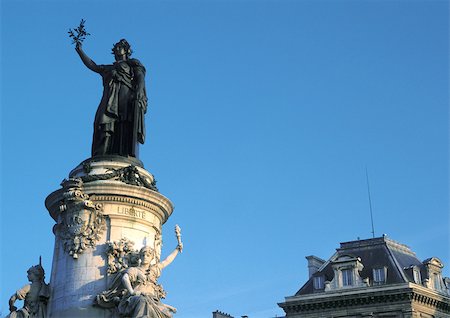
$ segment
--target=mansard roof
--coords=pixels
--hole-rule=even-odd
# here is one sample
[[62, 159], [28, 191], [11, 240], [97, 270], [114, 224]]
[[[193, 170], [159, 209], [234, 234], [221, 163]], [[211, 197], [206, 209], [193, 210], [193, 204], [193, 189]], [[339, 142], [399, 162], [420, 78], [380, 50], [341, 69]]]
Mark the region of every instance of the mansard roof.
[[[347, 256], [358, 258], [363, 266], [359, 276], [363, 279], [368, 279], [372, 283], [373, 275], [373, 269], [386, 268], [387, 275], [385, 285], [414, 282], [414, 278], [411, 269], [417, 268], [422, 274], [422, 278], [425, 278], [424, 264], [418, 259], [413, 251], [407, 246], [383, 236], [383, 237], [341, 243], [339, 248], [336, 249], [336, 253], [326, 262], [310, 278], [296, 294], [296, 296], [311, 294], [318, 292], [313, 286], [313, 281], [314, 277], [323, 276], [325, 281], [332, 281], [334, 277], [333, 262], [340, 260]], [[436, 257], [429, 260], [437, 264]]]

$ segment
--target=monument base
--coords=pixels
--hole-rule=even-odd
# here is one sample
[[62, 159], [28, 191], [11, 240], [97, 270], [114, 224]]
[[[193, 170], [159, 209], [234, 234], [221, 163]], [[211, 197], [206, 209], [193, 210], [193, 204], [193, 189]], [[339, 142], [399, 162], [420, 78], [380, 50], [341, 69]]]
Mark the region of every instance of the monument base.
[[51, 216], [57, 222], [54, 227], [55, 243], [53, 261], [50, 281], [51, 293], [48, 308], [50, 317], [111, 317], [113, 311], [93, 306], [95, 297], [107, 289], [115, 272], [131, 265], [125, 263], [119, 254], [140, 249], [144, 246], [149, 246], [155, 251], [157, 259], [160, 260], [162, 226], [173, 212], [173, 204], [156, 190], [154, 177], [140, 165], [131, 165], [127, 157], [117, 160], [109, 158], [93, 158], [86, 160], [70, 172], [69, 179], [62, 182], [62, 188], [50, 194], [44, 202]]

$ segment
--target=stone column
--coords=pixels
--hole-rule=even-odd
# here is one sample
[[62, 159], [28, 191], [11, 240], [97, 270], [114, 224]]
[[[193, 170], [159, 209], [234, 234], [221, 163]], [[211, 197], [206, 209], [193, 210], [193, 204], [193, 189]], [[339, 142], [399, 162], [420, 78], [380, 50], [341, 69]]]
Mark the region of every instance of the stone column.
[[160, 239], [163, 225], [172, 213], [173, 207], [172, 202], [157, 191], [153, 176], [136, 160], [116, 157], [112, 159], [89, 159], [78, 166], [69, 174], [69, 178], [62, 183], [62, 188], [50, 194], [46, 200], [46, 206], [51, 216], [57, 222], [54, 228], [55, 242], [53, 261], [50, 281], [51, 293], [48, 309], [49, 317], [111, 317], [112, 313], [107, 310], [93, 306], [95, 296], [107, 289], [109, 284], [107, 251], [110, 242], [117, 242], [124, 238], [134, 243], [134, 249], [139, 249], [144, 246], [152, 246], [160, 257], [161, 249]]

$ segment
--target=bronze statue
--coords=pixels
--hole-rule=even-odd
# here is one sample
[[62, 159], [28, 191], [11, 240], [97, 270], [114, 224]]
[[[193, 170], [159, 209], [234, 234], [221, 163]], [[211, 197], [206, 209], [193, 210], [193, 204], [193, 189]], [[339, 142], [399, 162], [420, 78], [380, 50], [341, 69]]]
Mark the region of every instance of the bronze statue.
[[[76, 50], [86, 67], [102, 76], [103, 82], [103, 95], [95, 115], [92, 148], [92, 156], [118, 155], [126, 157], [138, 157], [138, 143], [144, 144], [145, 134], [144, 115], [147, 109], [147, 99], [144, 79], [146, 70], [139, 60], [130, 58], [132, 51], [128, 42], [123, 38], [113, 46], [112, 52], [116, 61], [112, 64], [98, 65], [87, 56], [82, 48], [82, 39], [72, 36], [76, 45]], [[79, 27], [84, 32], [84, 19]]]

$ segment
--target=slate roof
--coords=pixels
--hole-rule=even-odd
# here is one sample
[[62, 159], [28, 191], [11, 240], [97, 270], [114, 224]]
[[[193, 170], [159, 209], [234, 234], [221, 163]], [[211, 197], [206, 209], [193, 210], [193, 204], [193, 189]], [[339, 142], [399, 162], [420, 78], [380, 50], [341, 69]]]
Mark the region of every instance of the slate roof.
[[334, 277], [334, 272], [332, 266], [332, 262], [340, 257], [347, 255], [360, 258], [364, 267], [360, 273], [361, 278], [368, 278], [372, 282], [373, 268], [387, 267], [386, 285], [410, 282], [414, 283], [414, 279], [412, 274], [412, 270], [407, 270], [413, 266], [417, 266], [422, 272], [422, 279], [425, 275], [423, 263], [418, 259], [413, 251], [407, 246], [383, 236], [384, 237], [340, 243], [340, 248], [336, 248], [336, 253], [326, 262], [319, 269], [300, 289], [296, 294], [296, 296], [323, 292], [323, 290], [314, 290], [313, 285], [313, 277], [320, 276], [324, 276], [324, 281], [331, 281]]

